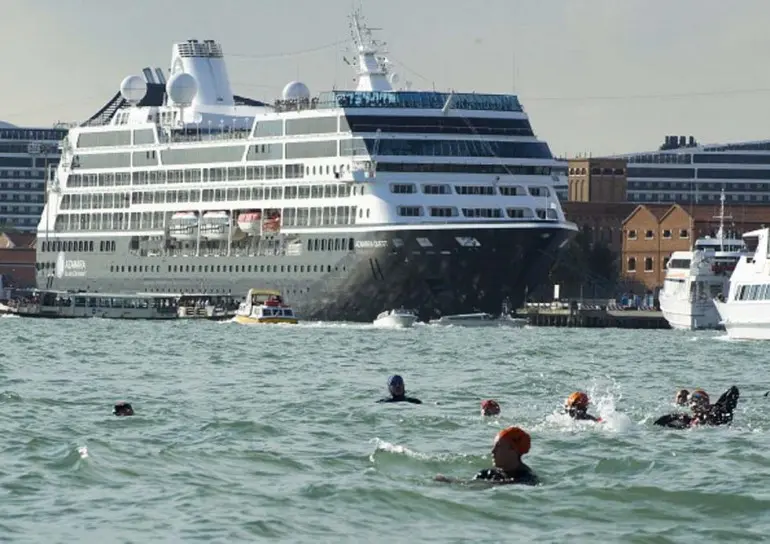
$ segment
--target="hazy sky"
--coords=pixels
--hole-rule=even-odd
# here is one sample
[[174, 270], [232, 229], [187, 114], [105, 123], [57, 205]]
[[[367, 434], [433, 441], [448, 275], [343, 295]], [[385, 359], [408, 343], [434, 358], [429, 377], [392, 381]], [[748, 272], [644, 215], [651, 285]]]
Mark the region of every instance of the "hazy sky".
[[[770, 138], [770, 0], [362, 0], [369, 24], [384, 29], [377, 35], [387, 43], [402, 80], [413, 81], [413, 88], [501, 93], [515, 91], [521, 98], [538, 136], [548, 141], [556, 155], [619, 153], [655, 149], [666, 134], [693, 135], [702, 143]], [[351, 88], [353, 72], [342, 60], [349, 37], [346, 17], [354, 3], [348, 0], [0, 0], [0, 41], [3, 47], [0, 119], [16, 124], [46, 126], [58, 120], [81, 121], [97, 111], [117, 90], [123, 77], [149, 65], [169, 69], [172, 43], [190, 38], [217, 40], [222, 43], [235, 93], [272, 102], [286, 82], [299, 78], [315, 92], [333, 88]]]

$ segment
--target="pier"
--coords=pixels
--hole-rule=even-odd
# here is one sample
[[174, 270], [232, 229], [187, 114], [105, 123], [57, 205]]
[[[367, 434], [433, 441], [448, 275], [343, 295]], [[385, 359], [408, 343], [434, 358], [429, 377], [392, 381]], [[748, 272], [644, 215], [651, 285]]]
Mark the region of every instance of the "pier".
[[633, 310], [611, 309], [604, 305], [578, 303], [573, 301], [569, 303], [535, 304], [529, 304], [518, 312], [518, 316], [526, 318], [530, 326], [553, 327], [600, 328], [647, 329], [671, 329], [668, 323], [659, 310]]

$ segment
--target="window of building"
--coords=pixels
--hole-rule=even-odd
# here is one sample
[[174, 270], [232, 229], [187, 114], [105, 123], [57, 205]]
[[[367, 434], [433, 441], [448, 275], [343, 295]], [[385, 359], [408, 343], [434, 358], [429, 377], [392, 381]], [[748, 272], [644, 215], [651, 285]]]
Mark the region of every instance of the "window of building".
[[670, 257], [665, 257], [662, 262], [662, 270], [666, 270], [669, 262]]
[[689, 233], [688, 229], [680, 229], [679, 234], [680, 239], [688, 239], [689, 237]]
[[631, 256], [628, 260], [628, 266], [627, 268], [628, 272], [635, 272], [636, 270], [636, 258]]
[[653, 259], [650, 257], [646, 257], [644, 261], [645, 271], [645, 272], [649, 272], [653, 271]]
[[654, 238], [654, 231], [652, 230], [647, 230], [645, 234], [645, 238], [646, 240], [650, 240]]
[[671, 230], [667, 229], [663, 231], [663, 238], [666, 239], [671, 239]]
[[637, 231], [635, 230], [629, 230], [628, 233], [628, 239], [631, 240], [636, 240], [637, 238]]

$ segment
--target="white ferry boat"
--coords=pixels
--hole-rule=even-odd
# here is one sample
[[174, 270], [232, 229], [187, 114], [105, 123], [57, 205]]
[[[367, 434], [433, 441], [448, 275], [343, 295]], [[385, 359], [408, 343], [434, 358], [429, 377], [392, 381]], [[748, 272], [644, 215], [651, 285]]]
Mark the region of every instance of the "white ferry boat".
[[673, 253], [667, 264], [663, 289], [659, 293], [660, 307], [664, 317], [673, 329], [695, 330], [700, 329], [721, 329], [721, 320], [713, 300], [718, 294], [728, 292], [730, 277], [740, 257], [746, 253], [742, 239], [725, 236], [724, 219], [732, 219], [724, 215], [724, 204], [725, 198], [723, 193], [721, 199], [720, 222], [719, 229], [714, 237], [707, 236], [696, 240], [693, 251], [678, 251]]
[[9, 313], [23, 317], [50, 318], [89, 318], [147, 320], [164, 320], [177, 318], [177, 297], [167, 294], [129, 293], [93, 293], [35, 289], [27, 293], [22, 297], [9, 301]]
[[714, 301], [728, 337], [738, 339], [770, 339], [770, 229], [764, 228], [743, 234], [743, 239], [749, 253], [740, 258], [731, 277], [729, 290], [726, 296], [718, 296]]
[[161, 69], [144, 69], [144, 75], [125, 78], [117, 95], [84, 125], [72, 129], [62, 143], [62, 161], [49, 178], [47, 201], [39, 224], [37, 249], [38, 285], [58, 289], [226, 294], [247, 291], [254, 283], [286, 293], [304, 319], [371, 322], [382, 309], [404, 305], [420, 309], [421, 319], [478, 310], [495, 312], [506, 298], [518, 307], [525, 293], [543, 281], [559, 249], [578, 231], [574, 224], [566, 221], [556, 192], [566, 185], [566, 168], [553, 157], [547, 143], [537, 138], [517, 96], [401, 89], [381, 46], [357, 12], [352, 18], [351, 31], [356, 54], [357, 88], [351, 91], [332, 90], [313, 97], [305, 84], [295, 81], [286, 85], [281, 99], [271, 104], [233, 95], [220, 43], [194, 40], [174, 44], [168, 82]]

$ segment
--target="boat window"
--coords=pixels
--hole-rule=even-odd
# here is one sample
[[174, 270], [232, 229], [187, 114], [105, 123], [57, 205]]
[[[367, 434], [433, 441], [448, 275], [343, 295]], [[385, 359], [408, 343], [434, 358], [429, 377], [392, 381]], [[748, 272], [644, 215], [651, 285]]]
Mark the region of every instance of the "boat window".
[[672, 259], [668, 262], [670, 262], [669, 268], [676, 269], [689, 269], [691, 264], [691, 259]]

